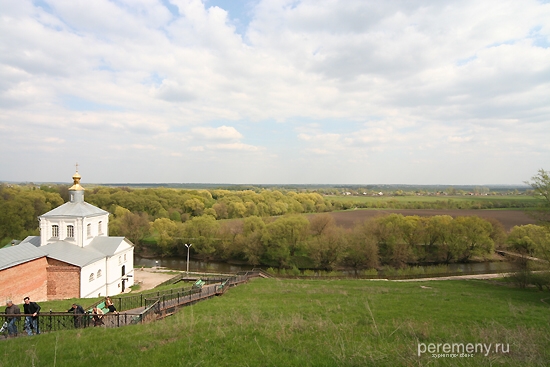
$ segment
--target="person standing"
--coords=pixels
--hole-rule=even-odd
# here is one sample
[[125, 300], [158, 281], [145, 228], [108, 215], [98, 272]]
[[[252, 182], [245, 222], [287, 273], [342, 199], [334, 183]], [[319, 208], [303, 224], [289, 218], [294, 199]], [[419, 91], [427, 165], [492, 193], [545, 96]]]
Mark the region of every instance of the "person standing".
[[39, 327], [38, 315], [41, 308], [36, 302], [31, 302], [28, 296], [24, 298], [24, 303], [23, 308], [26, 315], [25, 320], [25, 328], [29, 336], [33, 335], [33, 329], [36, 334], [40, 334]]
[[11, 301], [12, 300], [7, 300], [6, 303], [7, 306], [5, 310], [6, 317], [8, 324], [8, 334], [10, 337], [15, 336], [17, 336], [18, 332], [16, 323], [20, 318], [20, 308]]
[[75, 303], [74, 302], [72, 306], [68, 311], [66, 311], [74, 314], [74, 324], [75, 328], [79, 328], [81, 325], [82, 318], [85, 313], [84, 309], [79, 305]]

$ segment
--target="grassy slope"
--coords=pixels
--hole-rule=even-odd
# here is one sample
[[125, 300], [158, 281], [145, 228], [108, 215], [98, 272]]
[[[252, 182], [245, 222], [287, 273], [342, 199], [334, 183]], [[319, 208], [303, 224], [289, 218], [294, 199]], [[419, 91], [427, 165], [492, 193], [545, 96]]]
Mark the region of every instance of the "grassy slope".
[[[0, 366], [53, 366], [55, 361], [57, 366], [250, 366], [350, 366], [476, 365], [544, 366], [550, 359], [549, 307], [539, 300], [549, 294], [528, 290], [513, 289], [480, 281], [444, 281], [424, 283], [404, 283], [349, 280], [322, 281], [259, 279], [229, 290], [225, 295], [183, 309], [176, 315], [159, 322], [116, 329], [87, 329], [0, 342]], [[510, 353], [459, 359], [434, 359], [427, 355], [417, 357], [417, 343], [510, 343]], [[432, 287], [423, 290], [420, 285]]]

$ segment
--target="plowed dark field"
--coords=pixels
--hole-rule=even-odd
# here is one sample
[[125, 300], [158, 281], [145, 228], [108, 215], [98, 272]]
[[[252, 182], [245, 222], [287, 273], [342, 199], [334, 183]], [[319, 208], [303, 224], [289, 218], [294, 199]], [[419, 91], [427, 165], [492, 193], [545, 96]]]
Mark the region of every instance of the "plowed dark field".
[[411, 216], [415, 215], [422, 216], [449, 215], [453, 217], [462, 216], [477, 216], [483, 218], [493, 218], [501, 222], [508, 232], [515, 225], [535, 224], [535, 221], [524, 212], [519, 210], [464, 210], [412, 209], [388, 209], [386, 210], [354, 210], [339, 212], [334, 212], [330, 213], [335, 219], [337, 225], [347, 228], [351, 228], [358, 222], [362, 222], [367, 219], [382, 215], [393, 213], [401, 214], [405, 216]]

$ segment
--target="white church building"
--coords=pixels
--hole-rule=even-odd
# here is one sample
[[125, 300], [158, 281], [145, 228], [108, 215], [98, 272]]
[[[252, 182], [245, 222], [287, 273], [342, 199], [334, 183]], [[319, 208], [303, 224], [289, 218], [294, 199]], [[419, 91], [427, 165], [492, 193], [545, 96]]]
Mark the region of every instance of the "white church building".
[[[77, 171], [73, 177], [74, 184], [69, 189], [70, 201], [40, 216], [39, 220], [40, 236], [29, 236], [18, 245], [0, 250], [0, 288], [11, 289], [11, 293], [4, 296], [14, 298], [19, 295], [34, 294], [33, 300], [43, 300], [112, 296], [123, 292], [134, 284], [133, 254], [134, 245], [124, 237], [108, 237], [109, 221], [109, 213], [84, 201], [84, 189], [80, 184], [81, 177]], [[21, 278], [22, 271], [28, 273], [32, 272], [36, 287], [14, 279], [9, 287], [6, 282], [10, 282], [10, 270]], [[19, 282], [20, 288], [14, 287]], [[16, 272], [14, 267], [19, 268]]]

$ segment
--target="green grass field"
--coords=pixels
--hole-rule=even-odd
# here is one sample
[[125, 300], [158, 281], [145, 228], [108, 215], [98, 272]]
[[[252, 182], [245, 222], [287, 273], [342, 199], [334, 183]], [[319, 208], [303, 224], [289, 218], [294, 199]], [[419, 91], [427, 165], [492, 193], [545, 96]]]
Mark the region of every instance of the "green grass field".
[[522, 195], [498, 196], [418, 196], [387, 196], [327, 196], [326, 198], [331, 200], [343, 202], [371, 203], [388, 201], [405, 202], [429, 202], [446, 201], [450, 200], [455, 201], [482, 202], [486, 202], [490, 201], [495, 202], [517, 202], [519, 201], [527, 203], [535, 203], [536, 199], [530, 196]]
[[[518, 289], [483, 281], [394, 282], [350, 280], [316, 281], [302, 280], [256, 279], [247, 284], [232, 288], [224, 295], [182, 309], [175, 315], [158, 322], [115, 329], [100, 328], [59, 332], [54, 334], [0, 341], [0, 367], [34, 366], [307, 366], [546, 366], [550, 358], [550, 307], [540, 299], [550, 297], [549, 293]], [[476, 353], [473, 357], [455, 358], [433, 358], [429, 352], [418, 356], [419, 343], [423, 345], [453, 343], [485, 343], [493, 348], [496, 343], [509, 344], [509, 353]]]

